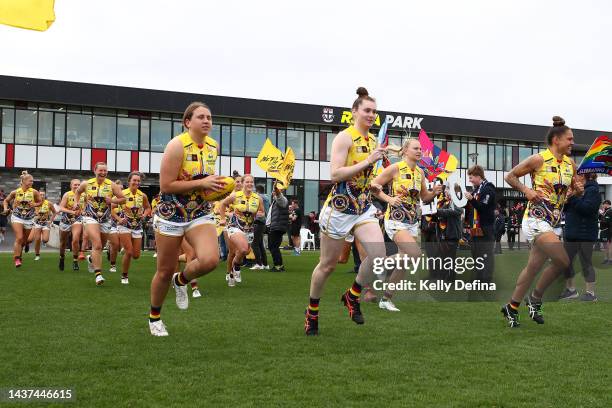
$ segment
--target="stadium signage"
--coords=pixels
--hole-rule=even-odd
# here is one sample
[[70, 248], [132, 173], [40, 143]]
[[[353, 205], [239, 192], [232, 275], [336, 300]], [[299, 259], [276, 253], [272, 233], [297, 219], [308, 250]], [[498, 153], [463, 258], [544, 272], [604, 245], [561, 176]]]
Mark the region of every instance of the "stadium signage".
[[[413, 129], [420, 130], [422, 125], [423, 117], [405, 115], [401, 115], [385, 114], [383, 120], [387, 123], [390, 128], [403, 129]], [[341, 117], [341, 124], [350, 124], [352, 120], [352, 112], [349, 110], [343, 110]], [[379, 114], [376, 118], [374, 125], [381, 126], [381, 117]]]

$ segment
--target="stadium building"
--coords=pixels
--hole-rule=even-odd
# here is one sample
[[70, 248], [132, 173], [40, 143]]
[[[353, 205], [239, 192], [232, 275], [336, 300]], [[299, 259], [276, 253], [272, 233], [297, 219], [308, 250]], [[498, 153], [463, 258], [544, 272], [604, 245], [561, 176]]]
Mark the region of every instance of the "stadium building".
[[[230, 175], [235, 169], [240, 173], [252, 173], [256, 178], [256, 184], [265, 184], [269, 193], [272, 181], [254, 162], [267, 137], [283, 151], [290, 145], [296, 154], [295, 178], [287, 194], [300, 200], [304, 213], [318, 211], [330, 188], [329, 163], [331, 144], [335, 135], [347, 126], [351, 118], [350, 108], [333, 106], [292, 103], [59, 81], [5, 76], [0, 76], [1, 139], [0, 144], [0, 187], [7, 192], [16, 188], [21, 170], [27, 169], [34, 175], [36, 188], [45, 190], [51, 200], [57, 201], [68, 188], [70, 178], [92, 178], [92, 165], [100, 160], [108, 163], [111, 179], [124, 179], [128, 172], [136, 170], [146, 174], [143, 190], [150, 194], [157, 193], [160, 160], [164, 147], [173, 136], [182, 132], [181, 117], [184, 109], [191, 101], [204, 101], [212, 108], [214, 125], [212, 135], [219, 143], [219, 159], [216, 167], [219, 174]], [[408, 136], [416, 137], [422, 128], [438, 146], [458, 157], [461, 177], [467, 182], [466, 169], [476, 163], [486, 168], [486, 177], [498, 187], [498, 199], [512, 203], [523, 198], [503, 181], [505, 173], [526, 157], [545, 148], [544, 139], [548, 127], [540, 126], [382, 111], [377, 121], [376, 128], [384, 121], [389, 122], [390, 142], [399, 145]], [[579, 163], [589, 146], [596, 137], [610, 132], [574, 129], [575, 143], [573, 158]], [[602, 185], [601, 192], [612, 199], [612, 188]], [[523, 182], [531, 184], [527, 176]]]

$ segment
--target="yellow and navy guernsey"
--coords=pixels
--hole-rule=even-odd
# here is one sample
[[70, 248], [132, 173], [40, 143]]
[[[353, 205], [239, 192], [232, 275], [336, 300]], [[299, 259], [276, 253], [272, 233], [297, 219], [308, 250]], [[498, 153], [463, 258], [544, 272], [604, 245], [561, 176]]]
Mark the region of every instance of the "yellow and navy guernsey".
[[126, 199], [125, 203], [119, 206], [119, 216], [127, 220], [125, 227], [134, 230], [142, 230], [142, 223], [144, 212], [144, 193], [140, 190], [138, 188], [134, 194], [129, 188], [122, 190], [123, 195]]
[[557, 160], [549, 149], [538, 154], [543, 157], [543, 165], [537, 170], [531, 173], [533, 191], [542, 192], [546, 195], [541, 202], [536, 203], [532, 202], [528, 203], [525, 214], [529, 217], [546, 221], [555, 228], [561, 220], [562, 214], [562, 210], [566, 200], [568, 190], [571, 184], [574, 172], [573, 165], [569, 157], [564, 155], [561, 161]]
[[15, 196], [13, 206], [13, 214], [19, 218], [25, 220], [32, 220], [36, 214], [36, 209], [30, 206], [34, 201], [34, 189], [31, 187], [25, 190], [20, 187], [15, 191]]
[[233, 213], [230, 220], [229, 226], [237, 228], [244, 232], [250, 232], [252, 231], [255, 218], [260, 205], [261, 199], [259, 195], [253, 192], [247, 197], [243, 191], [239, 191], [235, 193], [235, 199], [233, 203]]
[[[62, 212], [61, 221], [64, 224], [73, 224], [74, 222], [81, 221], [82, 217], [81, 215], [78, 216], [64, 212]], [[68, 191], [66, 198], [66, 208], [71, 209], [75, 206], [75, 201], [76, 193], [72, 191]], [[80, 205], [82, 211], [84, 207], [85, 194], [80, 196]]]
[[417, 210], [420, 204], [420, 193], [422, 185], [422, 174], [420, 170], [416, 165], [414, 169], [410, 168], [406, 162], [402, 160], [396, 164], [398, 168], [398, 172], [394, 177], [391, 187], [390, 195], [396, 197], [400, 197], [402, 204], [398, 207], [394, 207], [388, 206], [385, 215], [385, 220], [399, 222], [407, 224], [414, 224], [418, 222]]
[[35, 222], [39, 225], [43, 226], [47, 226], [49, 222], [50, 218], [50, 204], [48, 200], [44, 199], [42, 204], [40, 205], [42, 206], [37, 207], [36, 210]]
[[[206, 136], [203, 144], [199, 145], [194, 142], [188, 132], [186, 132], [176, 137], [180, 139], [183, 145], [183, 160], [181, 170], [176, 180], [193, 180], [200, 179], [215, 173], [215, 165], [217, 157], [217, 145], [216, 141], [208, 136]], [[212, 208], [211, 204], [203, 198], [203, 193], [199, 190], [193, 190], [193, 191], [181, 194], [170, 194], [162, 193], [158, 204], [156, 208], [155, 214], [163, 220], [174, 223], [182, 223], [189, 222], [207, 215], [211, 212]]]
[[[339, 182], [334, 185], [327, 198], [325, 205], [330, 205], [335, 210], [345, 214], [356, 215], [360, 215], [367, 211], [371, 204], [371, 198], [369, 190], [370, 184], [374, 176], [373, 171], [373, 164], [361, 172], [352, 177], [351, 180]], [[345, 166], [351, 166], [367, 159], [367, 158], [376, 147], [377, 142], [375, 137], [370, 133], [363, 135], [353, 126], [349, 126], [346, 130], [352, 139], [352, 144], [348, 152]]]
[[110, 206], [106, 203], [106, 198], [113, 198], [112, 183], [110, 180], [106, 179], [99, 185], [96, 178], [92, 178], [87, 181], [87, 186], [85, 192], [86, 196], [84, 204], [84, 216], [92, 218], [101, 224], [110, 221]]

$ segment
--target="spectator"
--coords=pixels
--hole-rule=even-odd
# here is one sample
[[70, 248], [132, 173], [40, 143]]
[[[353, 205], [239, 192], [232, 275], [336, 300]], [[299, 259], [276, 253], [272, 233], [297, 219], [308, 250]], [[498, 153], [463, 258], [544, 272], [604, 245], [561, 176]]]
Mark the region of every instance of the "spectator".
[[501, 240], [505, 232], [505, 225], [506, 221], [502, 211], [496, 208], [495, 213], [495, 222], [494, 226], [495, 242], [495, 254], [502, 254]]
[[315, 242], [315, 248], [319, 248], [320, 240], [319, 234], [320, 232], [318, 217], [317, 213], [313, 211], [312, 210], [309, 214], [307, 221], [307, 227], [314, 236]]
[[[436, 226], [437, 230], [437, 234], [439, 241], [439, 256], [443, 259], [450, 258], [455, 259], [459, 241], [462, 236], [462, 222], [461, 217], [464, 210], [455, 206], [451, 199], [447, 190], [444, 195], [444, 199], [438, 201], [438, 207], [437, 212], [438, 222]], [[449, 281], [454, 281], [456, 278], [456, 274], [453, 268], [447, 269], [443, 268], [443, 278]]]
[[612, 234], [610, 229], [612, 225], [612, 209], [610, 200], [604, 200], [600, 217], [599, 229], [600, 227], [600, 240], [604, 242], [605, 258], [602, 264], [612, 264], [612, 246], [609, 244], [612, 239]]
[[294, 255], [301, 255], [301, 243], [300, 230], [302, 225], [302, 221], [303, 215], [302, 211], [299, 207], [297, 200], [292, 200], [291, 204], [289, 208], [290, 232], [290, 238], [293, 244], [294, 250]]
[[288, 212], [288, 200], [274, 184], [270, 207], [266, 219], [266, 224], [269, 228], [268, 247], [272, 256], [274, 265], [271, 271], [280, 272], [285, 271], [280, 248], [282, 237], [286, 232], [288, 228], [289, 217]]
[[490, 182], [485, 179], [483, 167], [476, 165], [468, 169], [469, 182], [473, 185], [474, 189], [473, 193], [466, 193], [466, 197], [473, 208], [470, 219], [472, 221], [470, 230], [472, 242], [471, 250], [473, 259], [482, 258], [484, 261], [484, 268], [477, 270], [476, 276], [476, 280], [487, 283], [491, 282], [494, 268], [494, 263], [493, 248], [494, 244], [495, 200], [495, 186]]
[[[269, 269], [266, 252], [264, 244], [264, 235], [266, 227], [266, 215], [254, 218], [254, 234], [253, 241], [251, 245], [255, 256], [255, 265], [249, 269], [255, 270], [264, 269]], [[257, 185], [256, 188], [257, 193], [261, 198], [264, 209], [264, 214], [268, 214], [270, 206], [270, 199], [268, 195], [264, 193], [264, 187], [261, 185]]]
[[519, 214], [520, 210], [518, 204], [510, 208], [508, 217], [506, 230], [508, 242], [509, 249], [513, 251], [516, 240], [516, 235], [518, 235], [520, 226], [519, 219]]
[[574, 256], [579, 255], [586, 284], [586, 291], [579, 299], [585, 301], [596, 301], [595, 290], [595, 271], [592, 264], [592, 257], [593, 247], [598, 235], [598, 211], [601, 201], [598, 184], [596, 180], [597, 174], [588, 174], [584, 176], [576, 176], [574, 194], [567, 201], [564, 208], [566, 222], [564, 232], [564, 246], [570, 259], [570, 266], [565, 270], [566, 288], [560, 295], [560, 299], [571, 299], [578, 298], [578, 292], [576, 288], [574, 279], [575, 273], [573, 266]]

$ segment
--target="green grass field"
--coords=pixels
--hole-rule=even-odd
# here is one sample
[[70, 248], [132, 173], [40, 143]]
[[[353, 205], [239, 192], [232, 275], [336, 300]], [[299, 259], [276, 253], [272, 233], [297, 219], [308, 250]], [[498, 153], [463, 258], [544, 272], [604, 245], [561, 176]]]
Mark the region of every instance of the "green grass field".
[[[347, 272], [353, 265], [340, 265], [328, 283], [321, 302], [320, 337], [307, 339], [303, 334], [303, 312], [308, 299], [309, 278], [318, 254], [310, 253], [297, 257], [284, 253], [288, 272], [244, 271], [242, 285], [228, 289], [221, 268], [200, 280], [204, 297], [190, 301], [189, 311], [177, 310], [172, 289], [161, 314], [171, 336], [157, 339], [148, 333], [149, 286], [155, 265], [149, 252], [133, 264], [129, 286], [120, 285], [120, 274], [105, 273], [106, 285], [96, 288], [84, 262], [79, 272], [57, 270], [57, 253], [43, 253], [42, 261], [34, 262], [32, 253], [24, 256], [24, 266], [17, 271], [12, 265], [10, 254], [0, 254], [0, 387], [73, 387], [77, 401], [70, 406], [258, 406], [297, 406], [550, 407], [612, 407], [612, 304], [610, 300], [612, 269], [598, 269], [599, 303], [553, 302], [545, 304], [546, 325], [540, 326], [529, 320], [522, 306], [522, 328], [507, 329], [499, 311], [500, 302], [443, 302], [398, 300], [399, 313], [381, 311], [376, 304], [363, 304], [366, 325], [356, 326], [339, 303], [340, 294], [349, 286], [355, 276]], [[504, 280], [511, 283], [525, 262], [527, 252], [514, 252], [495, 257]], [[584, 282], [578, 275], [577, 284], [581, 290]], [[599, 252], [594, 263], [601, 263]]]

